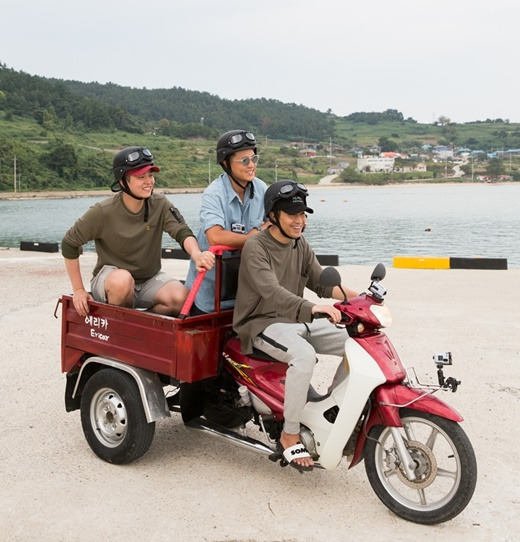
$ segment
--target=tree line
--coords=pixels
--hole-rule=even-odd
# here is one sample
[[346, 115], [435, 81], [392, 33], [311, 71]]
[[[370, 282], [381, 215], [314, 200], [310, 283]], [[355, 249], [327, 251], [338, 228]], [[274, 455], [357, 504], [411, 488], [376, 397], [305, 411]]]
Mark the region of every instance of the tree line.
[[14, 116], [33, 118], [42, 126], [46, 128], [60, 127], [65, 130], [73, 127], [93, 131], [107, 129], [117, 129], [129, 132], [137, 132], [142, 131], [139, 120], [131, 115], [127, 110], [120, 106], [108, 104], [88, 97], [75, 94], [68, 89], [64, 82], [58, 81], [52, 81], [42, 77], [30, 75], [7, 68], [4, 64], [0, 64], [0, 110], [4, 110], [7, 121]]
[[140, 89], [120, 86], [112, 83], [102, 84], [44, 78], [11, 69], [0, 63], [0, 107], [7, 119], [17, 116], [34, 118], [43, 128], [82, 129], [89, 131], [110, 130], [116, 129], [132, 133], [154, 130], [175, 137], [201, 137], [214, 138], [216, 134], [234, 127], [243, 127], [274, 139], [320, 141], [332, 137], [334, 130], [334, 118], [320, 111], [300, 105], [285, 103], [270, 99], [225, 100], [206, 92], [192, 91], [177, 87], [169, 89]]

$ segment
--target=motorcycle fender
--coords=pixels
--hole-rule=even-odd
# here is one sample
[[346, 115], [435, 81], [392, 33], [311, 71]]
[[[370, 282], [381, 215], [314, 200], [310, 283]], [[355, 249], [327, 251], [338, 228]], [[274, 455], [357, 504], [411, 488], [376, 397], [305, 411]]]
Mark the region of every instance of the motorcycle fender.
[[380, 417], [384, 425], [398, 427], [403, 426], [399, 414], [399, 409], [404, 407], [429, 413], [457, 422], [461, 422], [463, 418], [457, 411], [427, 391], [402, 385], [389, 385], [387, 386], [381, 386], [375, 390], [374, 395], [376, 404], [380, 412]]
[[463, 417], [454, 409], [433, 395], [420, 389], [412, 388], [402, 385], [379, 386], [374, 392], [375, 406], [372, 410], [357, 443], [349, 468], [354, 466], [362, 459], [366, 436], [374, 425], [382, 425], [392, 427], [403, 427], [399, 412], [399, 408], [405, 408], [426, 412], [457, 422], [463, 421]]
[[99, 356], [91, 356], [82, 366], [76, 381], [71, 397], [72, 401], [78, 401], [77, 393], [79, 394], [89, 376], [84, 377], [84, 375], [93, 374], [97, 368], [93, 372], [86, 370], [87, 366], [90, 370], [94, 365], [111, 367], [128, 373], [134, 378], [140, 394], [147, 421], [149, 423], [163, 419], [171, 416], [165, 397], [162, 386], [154, 372], [131, 366], [113, 359], [106, 358]]

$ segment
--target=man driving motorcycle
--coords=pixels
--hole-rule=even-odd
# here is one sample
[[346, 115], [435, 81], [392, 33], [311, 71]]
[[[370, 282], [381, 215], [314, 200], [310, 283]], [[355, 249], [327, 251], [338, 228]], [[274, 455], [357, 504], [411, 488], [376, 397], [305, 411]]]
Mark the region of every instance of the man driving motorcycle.
[[[291, 180], [281, 180], [268, 187], [264, 197], [265, 214], [273, 225], [246, 241], [242, 254], [233, 322], [233, 327], [241, 341], [241, 347], [244, 354], [251, 354], [254, 347], [289, 365], [286, 376], [284, 410], [284, 428], [277, 446], [278, 452], [283, 455], [290, 465], [300, 470], [311, 470], [314, 462], [299, 439], [301, 415], [306, 402], [317, 354], [327, 354], [340, 356], [344, 355], [345, 332], [331, 325], [340, 321], [341, 313], [331, 304], [315, 304], [303, 298], [304, 288], [308, 288], [320, 296], [343, 300], [345, 289], [319, 286], [319, 279], [322, 269], [313, 250], [302, 235], [307, 221], [307, 213], [314, 213], [306, 204], [308, 192], [304, 185]], [[340, 361], [332, 387], [346, 375], [344, 364]], [[327, 314], [327, 319], [314, 319], [317, 314]], [[356, 292], [346, 289], [347, 296], [357, 296]]]

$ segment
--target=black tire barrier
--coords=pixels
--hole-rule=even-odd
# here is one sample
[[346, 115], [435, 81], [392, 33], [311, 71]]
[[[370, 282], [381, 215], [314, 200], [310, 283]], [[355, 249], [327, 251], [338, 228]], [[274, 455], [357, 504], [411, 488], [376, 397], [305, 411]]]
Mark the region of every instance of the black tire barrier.
[[500, 270], [507, 270], [507, 259], [503, 258], [470, 258], [452, 257], [450, 260], [450, 269], [477, 269]]
[[[169, 259], [176, 259], [189, 260], [190, 256], [182, 249], [168, 248], [162, 248], [162, 258]], [[317, 255], [317, 258], [320, 264], [320, 265], [339, 266], [339, 255]]]
[[181, 249], [167, 248], [163, 248], [162, 251], [162, 258], [171, 259], [176, 259], [189, 260], [190, 258], [189, 254], [185, 252], [185, 251]]
[[339, 266], [339, 256], [337, 255], [331, 255], [325, 254], [327, 255], [316, 255], [319, 263], [321, 264], [319, 265], [334, 266]]
[[59, 248], [58, 243], [35, 242], [25, 241], [20, 241], [20, 251], [34, 251], [54, 253], [55, 252], [59, 252]]

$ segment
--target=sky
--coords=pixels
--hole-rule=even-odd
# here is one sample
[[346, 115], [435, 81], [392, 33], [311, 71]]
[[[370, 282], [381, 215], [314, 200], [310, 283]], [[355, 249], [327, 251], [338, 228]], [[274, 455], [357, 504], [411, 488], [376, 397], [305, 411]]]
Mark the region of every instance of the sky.
[[34, 75], [151, 89], [179, 87], [206, 92], [227, 99], [265, 98], [303, 105], [342, 116], [355, 112], [395, 109], [419, 122], [430, 123], [445, 115], [454, 123], [500, 118], [520, 123], [520, 47], [516, 41], [520, 16], [520, 3], [510, 0], [313, 0], [257, 0], [251, 3], [237, 0], [83, 0], [5, 0], [0, 13], [0, 61], [8, 67]]

